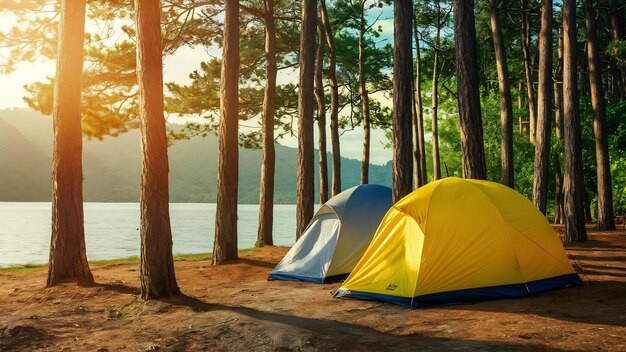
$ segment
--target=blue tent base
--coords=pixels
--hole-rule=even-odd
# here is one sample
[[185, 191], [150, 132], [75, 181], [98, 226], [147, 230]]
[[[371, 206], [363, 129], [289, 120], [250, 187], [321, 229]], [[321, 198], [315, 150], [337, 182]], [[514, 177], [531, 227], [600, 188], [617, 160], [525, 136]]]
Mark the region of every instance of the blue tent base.
[[378, 300], [385, 301], [411, 308], [416, 308], [437, 306], [456, 305], [489, 300], [530, 296], [540, 293], [556, 289], [582, 285], [582, 281], [577, 274], [567, 274], [550, 278], [533, 281], [527, 283], [515, 284], [468, 289], [444, 292], [412, 297], [402, 297], [382, 294], [345, 290], [341, 289], [336, 292], [334, 296], [338, 298], [346, 297], [367, 300]]
[[324, 278], [319, 278], [299, 276], [292, 275], [279, 273], [271, 273], [268, 277], [268, 281], [279, 280], [287, 281], [291, 281], [310, 282], [320, 284], [324, 284], [342, 281], [346, 279], [349, 275], [349, 273], [336, 275]]

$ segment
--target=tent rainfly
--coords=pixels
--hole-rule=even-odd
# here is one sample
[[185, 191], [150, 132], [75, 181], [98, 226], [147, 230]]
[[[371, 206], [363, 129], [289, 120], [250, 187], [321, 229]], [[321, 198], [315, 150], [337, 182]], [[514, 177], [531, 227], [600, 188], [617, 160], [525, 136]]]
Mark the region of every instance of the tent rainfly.
[[583, 284], [573, 269], [559, 238], [541, 212], [524, 196], [508, 187], [493, 182], [454, 178], [447, 178], [429, 184], [411, 193], [392, 206], [383, 219], [370, 245], [357, 265], [334, 296], [387, 301], [408, 307], [419, 307], [442, 304], [454, 304], [491, 299], [527, 296], [559, 288]]
[[368, 246], [381, 220], [392, 204], [391, 188], [373, 184], [365, 184], [348, 189], [335, 196], [321, 206], [314, 216], [301, 237], [269, 275], [269, 280], [281, 280], [304, 281], [319, 283], [325, 283], [345, 279], [358, 262]]

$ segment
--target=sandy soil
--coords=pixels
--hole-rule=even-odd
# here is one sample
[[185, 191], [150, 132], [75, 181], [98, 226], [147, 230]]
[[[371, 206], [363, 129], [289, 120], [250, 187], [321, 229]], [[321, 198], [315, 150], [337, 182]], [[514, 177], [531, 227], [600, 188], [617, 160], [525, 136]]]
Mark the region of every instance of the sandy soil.
[[589, 243], [567, 249], [570, 256], [583, 271], [585, 286], [555, 291], [534, 297], [493, 301], [461, 306], [412, 310], [385, 303], [331, 298], [331, 294], [340, 284], [322, 285], [294, 282], [266, 281], [267, 274], [286, 252], [287, 248], [265, 248], [242, 253], [242, 258], [235, 263], [213, 268], [208, 261], [176, 262], [179, 284], [185, 295], [164, 301], [143, 302], [138, 297], [138, 265], [111, 265], [92, 268], [98, 284], [92, 288], [67, 284], [52, 288], [44, 288], [46, 270], [29, 274], [0, 273], [0, 351], [42, 350], [137, 351], [163, 350], [168, 351], [363, 351], [452, 350], [626, 350], [626, 231], [610, 233], [591, 232]]

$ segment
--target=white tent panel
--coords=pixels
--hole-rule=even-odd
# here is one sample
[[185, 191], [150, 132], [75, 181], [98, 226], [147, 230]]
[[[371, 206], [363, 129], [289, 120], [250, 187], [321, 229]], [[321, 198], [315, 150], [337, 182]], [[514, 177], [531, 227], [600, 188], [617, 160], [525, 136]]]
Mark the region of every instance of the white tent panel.
[[271, 273], [275, 276], [286, 275], [303, 280], [309, 279], [316, 282], [320, 278], [324, 278], [331, 262], [341, 227], [341, 223], [335, 214], [324, 214], [315, 218], [310, 224], [303, 235], [283, 259]]
[[368, 246], [381, 220], [391, 205], [391, 189], [384, 186], [368, 184], [350, 188], [333, 197], [320, 208], [301, 237], [278, 265], [270, 274], [269, 279], [284, 280], [296, 280], [323, 283], [338, 280], [348, 275], [358, 262]]

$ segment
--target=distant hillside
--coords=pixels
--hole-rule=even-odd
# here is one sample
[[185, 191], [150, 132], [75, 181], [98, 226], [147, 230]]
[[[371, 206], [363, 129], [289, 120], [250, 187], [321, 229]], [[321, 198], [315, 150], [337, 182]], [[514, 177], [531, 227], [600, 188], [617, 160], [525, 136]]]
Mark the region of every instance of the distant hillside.
[[[51, 186], [52, 124], [50, 118], [30, 110], [0, 110], [0, 201], [49, 201]], [[140, 164], [140, 140], [138, 131], [132, 131], [116, 138], [108, 137], [103, 141], [84, 141], [84, 196], [86, 201], [105, 202], [135, 202], [139, 200]], [[218, 146], [216, 136], [177, 142], [169, 151], [170, 163], [170, 198], [172, 202], [214, 202], [216, 198], [216, 178]], [[296, 179], [297, 149], [276, 144], [277, 160], [275, 202], [279, 204], [294, 204], [296, 200]], [[240, 149], [239, 203], [258, 204], [261, 151]], [[345, 189], [358, 184], [360, 176], [360, 161], [342, 158], [342, 184]], [[370, 169], [370, 179], [372, 183], [391, 185], [390, 164], [384, 166], [372, 165]], [[317, 159], [316, 161], [316, 197], [318, 193]]]

